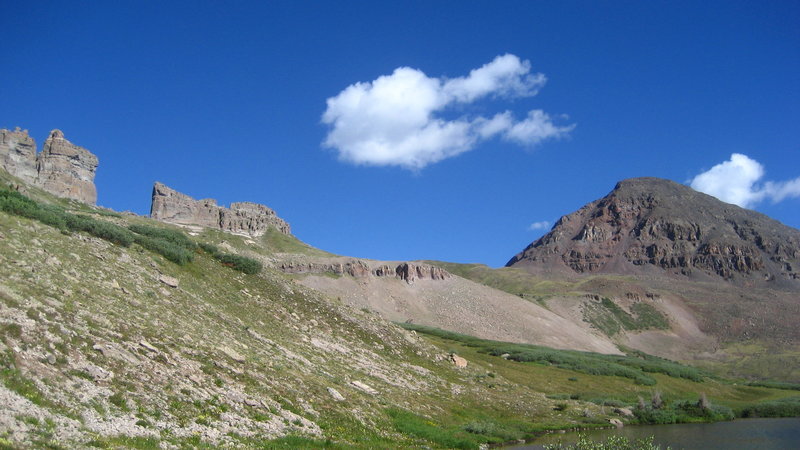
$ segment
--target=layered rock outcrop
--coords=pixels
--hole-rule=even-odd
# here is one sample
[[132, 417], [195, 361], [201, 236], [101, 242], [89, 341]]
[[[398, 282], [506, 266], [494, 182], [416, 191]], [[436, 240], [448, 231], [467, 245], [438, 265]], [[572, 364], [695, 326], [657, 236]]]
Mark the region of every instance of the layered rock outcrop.
[[291, 262], [283, 263], [278, 267], [282, 272], [296, 274], [320, 274], [347, 275], [358, 278], [376, 277], [380, 278], [387, 277], [398, 278], [411, 284], [418, 280], [443, 280], [451, 277], [450, 273], [439, 267], [423, 264], [404, 262], [398, 265], [384, 264], [373, 267], [363, 260], [352, 259], [342, 262]]
[[29, 136], [27, 130], [22, 130], [18, 127], [13, 131], [5, 129], [0, 130], [0, 164], [6, 171], [28, 183], [33, 183], [36, 179], [37, 175], [36, 152], [36, 145], [34, 139]]
[[232, 203], [230, 208], [218, 206], [214, 199], [205, 199], [197, 200], [168, 187], [161, 183], [156, 182], [153, 189], [150, 216], [155, 219], [167, 222], [184, 225], [196, 225], [214, 228], [233, 233], [254, 236], [262, 236], [271, 226], [284, 234], [292, 234], [289, 224], [277, 216], [273, 210], [263, 205], [249, 202]]
[[759, 213], [719, 201], [715, 198], [670, 181], [654, 178], [637, 178], [620, 182], [610, 194], [560, 219], [549, 233], [533, 243], [509, 261], [507, 265], [549, 270], [564, 268], [580, 273], [597, 272], [635, 274], [657, 268], [671, 273], [694, 277], [702, 275], [726, 279], [758, 282], [780, 280], [800, 280], [800, 231], [786, 226]]
[[38, 155], [37, 166], [38, 175], [36, 183], [44, 189], [58, 196], [77, 200], [94, 205], [97, 199], [97, 192], [93, 181], [98, 164], [98, 158], [87, 150], [68, 141], [60, 130], [53, 130], [44, 144], [42, 152]]
[[35, 140], [28, 135], [28, 131], [17, 128], [13, 131], [5, 129], [0, 130], [0, 165], [11, 174], [26, 182], [39, 186], [46, 191], [60, 197], [72, 199], [91, 204], [96, 204], [97, 194], [94, 179], [99, 159], [87, 150], [68, 141], [60, 130], [53, 130], [45, 142], [42, 152], [37, 155]]

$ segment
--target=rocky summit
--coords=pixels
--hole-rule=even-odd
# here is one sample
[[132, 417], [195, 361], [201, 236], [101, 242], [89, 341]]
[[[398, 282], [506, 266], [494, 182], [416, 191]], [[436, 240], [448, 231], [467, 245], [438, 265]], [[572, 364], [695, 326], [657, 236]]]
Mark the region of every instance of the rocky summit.
[[531, 270], [562, 271], [580, 273], [662, 274], [709, 280], [721, 279], [749, 283], [769, 283], [783, 286], [800, 284], [800, 231], [782, 224], [762, 214], [723, 202], [678, 183], [658, 178], [636, 178], [620, 181], [609, 194], [560, 219], [550, 232], [531, 244], [508, 262], [507, 266], [523, 267]]
[[216, 200], [210, 199], [197, 200], [168, 187], [161, 183], [156, 182], [153, 188], [151, 210], [151, 217], [161, 221], [184, 225], [195, 225], [219, 229], [228, 232], [252, 236], [262, 236], [271, 225], [283, 234], [291, 234], [291, 229], [288, 223], [276, 215], [273, 210], [263, 205], [249, 202], [236, 202], [231, 204], [230, 208], [218, 206]]
[[98, 164], [98, 158], [93, 154], [84, 148], [73, 144], [65, 138], [63, 132], [57, 129], [52, 131], [44, 144], [43, 151], [37, 155], [35, 140], [28, 135], [28, 131], [17, 128], [14, 130], [0, 129], [0, 165], [9, 173], [27, 183], [36, 185], [48, 192], [60, 197], [77, 200], [89, 204], [95, 204], [97, 199], [97, 191], [93, 181]]

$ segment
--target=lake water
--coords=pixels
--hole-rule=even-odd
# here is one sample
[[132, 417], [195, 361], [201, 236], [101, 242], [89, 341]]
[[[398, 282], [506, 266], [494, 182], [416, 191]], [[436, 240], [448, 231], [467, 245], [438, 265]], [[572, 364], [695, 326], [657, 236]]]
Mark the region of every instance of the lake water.
[[[655, 436], [655, 442], [665, 448], [669, 446], [674, 450], [685, 449], [722, 450], [737, 449], [782, 450], [787, 449], [796, 450], [800, 449], [800, 418], [781, 418], [779, 419], [742, 419], [729, 422], [721, 422], [709, 424], [688, 424], [645, 426], [631, 426], [620, 429], [587, 431], [583, 433], [595, 440], [603, 440], [612, 435], [622, 435], [631, 440]], [[575, 433], [547, 435], [527, 445], [511, 447], [509, 449], [522, 450], [542, 449], [543, 444], [557, 443], [559, 439], [566, 443], [574, 443], [578, 437]]]

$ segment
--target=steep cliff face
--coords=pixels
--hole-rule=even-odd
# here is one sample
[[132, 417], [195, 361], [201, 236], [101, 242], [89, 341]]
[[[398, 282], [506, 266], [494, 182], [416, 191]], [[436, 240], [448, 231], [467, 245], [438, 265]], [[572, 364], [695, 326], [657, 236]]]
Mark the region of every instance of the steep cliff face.
[[187, 225], [196, 225], [214, 228], [229, 232], [254, 236], [262, 236], [270, 226], [285, 234], [292, 234], [289, 224], [277, 216], [273, 210], [265, 206], [254, 203], [246, 202], [232, 203], [230, 208], [218, 206], [215, 200], [211, 199], [196, 200], [188, 195], [183, 194], [157, 182], [153, 189], [151, 209], [151, 217], [165, 222]]
[[87, 150], [68, 141], [60, 130], [53, 130], [45, 142], [42, 152], [37, 155], [35, 141], [28, 135], [28, 131], [17, 128], [13, 132], [6, 129], [0, 130], [0, 165], [11, 174], [28, 183], [32, 183], [57, 196], [76, 200], [90, 204], [96, 204], [97, 192], [93, 181], [98, 164], [98, 158]]
[[37, 177], [36, 162], [36, 145], [34, 139], [29, 136], [27, 130], [21, 130], [17, 128], [13, 131], [5, 129], [0, 130], [0, 164], [6, 171], [28, 183], [33, 183]]
[[759, 213], [726, 203], [671, 181], [654, 178], [637, 178], [620, 182], [610, 194], [560, 219], [549, 233], [533, 243], [509, 261], [507, 265], [557, 271], [563, 269], [579, 273], [595, 272], [636, 274], [646, 273], [655, 267], [669, 273], [692, 277], [706, 277], [753, 282], [776, 282], [780, 284], [800, 282], [800, 231], [786, 226]]
[[58, 196], [77, 200], [94, 205], [97, 199], [97, 192], [93, 181], [98, 164], [98, 158], [87, 150], [68, 141], [60, 130], [53, 130], [44, 144], [43, 150], [38, 157], [37, 164], [38, 175], [36, 183], [46, 190]]

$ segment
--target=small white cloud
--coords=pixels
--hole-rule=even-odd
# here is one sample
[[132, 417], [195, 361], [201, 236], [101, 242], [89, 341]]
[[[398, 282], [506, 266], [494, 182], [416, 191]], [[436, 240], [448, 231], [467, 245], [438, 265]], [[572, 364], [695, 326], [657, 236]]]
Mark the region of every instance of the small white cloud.
[[546, 78], [542, 73], [533, 74], [529, 73], [531, 69], [529, 61], [521, 61], [517, 56], [509, 54], [496, 57], [492, 62], [471, 71], [469, 76], [452, 79], [445, 82], [443, 88], [443, 94], [459, 102], [468, 103], [487, 95], [492, 94], [511, 98], [532, 96], [537, 94], [539, 89], [546, 83]]
[[541, 110], [534, 110], [529, 112], [528, 116], [526, 119], [516, 123], [507, 130], [504, 135], [505, 139], [516, 142], [523, 145], [534, 145], [547, 138], [553, 138], [562, 137], [574, 129], [575, 125], [566, 126], [560, 127], [555, 125], [549, 115]]
[[542, 230], [546, 230], [550, 228], [550, 224], [551, 225], [549, 221], [536, 221], [538, 222], [534, 222], [529, 226], [529, 230], [534, 231]]
[[778, 202], [791, 197], [800, 197], [800, 177], [789, 181], [779, 182], [767, 181], [760, 185], [759, 182], [765, 173], [763, 166], [757, 161], [742, 154], [734, 153], [729, 160], [716, 165], [707, 171], [698, 175], [691, 180], [690, 184], [693, 189], [714, 196], [723, 201], [748, 208], [768, 198], [773, 202]]
[[547, 114], [540, 110], [531, 111], [526, 119], [516, 123], [510, 111], [495, 114], [491, 119], [481, 116], [445, 120], [437, 115], [451, 105], [458, 103], [470, 103], [487, 96], [510, 98], [528, 97], [536, 94], [546, 81], [544, 74], [530, 74], [530, 63], [508, 53], [473, 71], [466, 77], [443, 79], [429, 77], [420, 70], [404, 67], [397, 68], [391, 75], [384, 75], [371, 82], [359, 82], [348, 87], [329, 100], [321, 121], [331, 127], [323, 145], [337, 150], [341, 160], [357, 164], [385, 166], [392, 165], [413, 169], [420, 169], [428, 165], [470, 150], [481, 141], [500, 135], [507, 140], [526, 145], [533, 145], [547, 138], [560, 137], [569, 132], [574, 126], [557, 126]]

